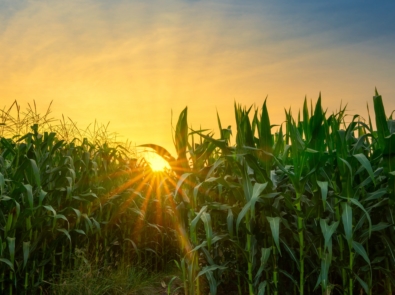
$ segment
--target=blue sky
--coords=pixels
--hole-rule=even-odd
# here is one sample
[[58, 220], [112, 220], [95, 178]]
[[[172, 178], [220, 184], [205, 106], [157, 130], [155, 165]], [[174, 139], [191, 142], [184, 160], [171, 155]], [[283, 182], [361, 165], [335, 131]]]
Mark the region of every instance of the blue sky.
[[382, 95], [388, 111], [395, 109], [395, 1], [293, 1], [289, 0], [269, 1], [161, 1], [157, 0], [135, 1], [60, 0], [40, 1], [0, 0], [0, 96], [4, 106], [9, 106], [16, 99], [22, 106], [34, 99], [44, 110], [53, 99], [53, 115], [58, 118], [63, 113], [84, 126], [94, 121], [111, 122], [111, 128], [138, 144], [152, 142], [171, 147], [170, 113], [178, 114], [186, 105], [190, 108], [189, 121], [194, 126], [216, 129], [216, 108], [224, 122], [233, 123], [233, 101], [260, 106], [267, 95], [272, 122], [279, 123], [284, 119], [284, 108], [292, 107], [296, 112], [305, 97], [315, 100], [321, 90], [324, 105], [331, 111], [347, 102], [351, 113], [366, 114], [366, 103], [370, 103], [376, 86]]

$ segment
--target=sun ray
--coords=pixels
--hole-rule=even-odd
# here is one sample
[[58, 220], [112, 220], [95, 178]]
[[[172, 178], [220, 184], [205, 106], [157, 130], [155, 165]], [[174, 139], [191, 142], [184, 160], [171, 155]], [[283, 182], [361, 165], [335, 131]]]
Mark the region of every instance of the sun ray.
[[152, 170], [152, 171], [157, 172], [165, 171], [166, 169], [170, 169], [170, 166], [168, 162], [163, 158], [154, 152], [144, 152], [144, 154], [143, 156]]

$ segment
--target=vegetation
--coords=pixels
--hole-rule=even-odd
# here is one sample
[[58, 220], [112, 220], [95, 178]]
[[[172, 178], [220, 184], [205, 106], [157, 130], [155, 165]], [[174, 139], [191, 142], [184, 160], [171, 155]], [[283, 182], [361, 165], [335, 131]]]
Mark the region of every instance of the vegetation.
[[[171, 250], [177, 247], [174, 233], [171, 226], [173, 217], [164, 193], [160, 198], [155, 197], [159, 188], [154, 174], [150, 173], [149, 167], [142, 161], [135, 158], [129, 149], [111, 140], [111, 134], [107, 133], [105, 127], [94, 128], [90, 138], [80, 138], [81, 133], [72, 122], [67, 125], [64, 119], [59, 126], [49, 124], [52, 120], [47, 116], [41, 117], [37, 115], [34, 108], [29, 108], [26, 113], [22, 113], [17, 105], [17, 114], [12, 116], [10, 110], [3, 112], [3, 135], [0, 139], [0, 294], [53, 294], [53, 287], [73, 276], [73, 272], [81, 270], [81, 253], [88, 253], [88, 264], [94, 270], [116, 271], [120, 267], [135, 272], [145, 267], [151, 271], [165, 271], [170, 261], [176, 258], [176, 254]], [[112, 290], [108, 291], [104, 288], [94, 294], [123, 294]], [[20, 136], [25, 124], [31, 124], [30, 132]], [[104, 285], [106, 275], [102, 271], [101, 281]], [[45, 131], [52, 128], [58, 132]], [[14, 133], [13, 137], [6, 136]], [[40, 131], [41, 126], [45, 132]]]
[[[115, 144], [104, 136], [95, 141], [84, 137], [64, 138], [60, 129], [46, 132], [51, 124], [36, 121], [25, 135], [2, 136], [0, 142], [0, 227], [0, 270], [2, 294], [45, 293], [68, 294], [81, 277], [72, 273], [102, 273], [104, 278], [120, 272], [126, 275], [112, 287], [102, 279], [104, 286], [94, 291], [99, 282], [85, 285], [96, 294], [133, 294], [133, 280], [144, 266], [152, 278], [174, 264], [178, 265], [182, 292], [189, 295], [200, 294], [392, 294], [395, 289], [395, 119], [386, 116], [381, 96], [376, 92], [373, 100], [376, 130], [369, 115], [367, 122], [357, 115], [349, 117], [344, 107], [332, 115], [323, 110], [320, 97], [313, 108], [306, 100], [296, 119], [289, 109], [285, 111], [285, 123], [279, 126], [271, 125], [265, 101], [260, 111], [235, 104], [236, 132], [223, 128], [218, 114], [219, 137], [206, 130], [193, 130], [188, 127], [186, 107], [181, 113], [176, 126], [174, 140], [177, 154], [174, 158], [166, 149], [154, 144], [142, 145], [153, 150], [169, 162], [172, 170], [154, 174], [144, 161], [137, 160], [126, 147]], [[163, 283], [168, 294], [181, 292], [174, 278]]]

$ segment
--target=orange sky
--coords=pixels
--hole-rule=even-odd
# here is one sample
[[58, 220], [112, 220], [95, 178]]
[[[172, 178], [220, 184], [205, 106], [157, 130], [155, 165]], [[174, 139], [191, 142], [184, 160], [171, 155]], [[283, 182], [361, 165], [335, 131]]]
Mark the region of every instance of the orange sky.
[[[155, 143], [164, 146], [173, 152], [170, 121], [172, 109], [174, 125], [180, 112], [187, 105], [189, 109], [188, 119], [191, 126], [213, 129], [217, 134], [216, 109], [218, 109], [223, 125], [234, 125], [233, 112], [234, 101], [247, 105], [255, 104], [260, 107], [268, 94], [268, 105], [272, 123], [280, 123], [284, 118], [284, 108], [292, 107], [295, 114], [302, 105], [304, 97], [315, 100], [321, 90], [324, 106], [333, 111], [340, 106], [341, 99], [352, 113], [366, 114], [366, 103], [371, 101], [375, 85], [383, 96], [388, 114], [395, 109], [395, 36], [378, 19], [377, 32], [361, 30], [370, 26], [364, 16], [369, 7], [363, 7], [359, 10], [352, 7], [343, 7], [340, 1], [333, 1], [340, 6], [318, 7], [311, 1], [301, 1], [302, 6], [294, 10], [289, 8], [290, 1], [268, 1], [265, 5], [258, 1], [247, 1], [241, 5], [234, 1], [9, 1], [0, 3], [0, 107], [10, 106], [15, 99], [24, 107], [34, 100], [43, 111], [53, 100], [53, 116], [59, 119], [62, 114], [71, 118], [82, 128], [96, 119], [103, 123], [111, 122], [109, 128], [136, 144]], [[338, 22], [343, 15], [352, 21]], [[378, 14], [387, 10], [385, 6], [382, 11], [372, 11]]]

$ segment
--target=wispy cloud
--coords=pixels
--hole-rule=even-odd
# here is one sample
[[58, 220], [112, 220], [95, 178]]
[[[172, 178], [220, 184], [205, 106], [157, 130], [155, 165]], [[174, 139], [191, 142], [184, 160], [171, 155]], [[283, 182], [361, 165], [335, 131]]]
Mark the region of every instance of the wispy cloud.
[[344, 4], [338, 0], [326, 2], [285, 0], [271, 1], [165, 1], [92, 1], [49, 1], [0, 1], [0, 49], [0, 94], [7, 105], [15, 98], [22, 102], [35, 99], [45, 104], [54, 99], [57, 113], [62, 112], [84, 124], [93, 121], [95, 117], [102, 121], [111, 121], [114, 128], [121, 133], [141, 142], [158, 140], [170, 145], [170, 109], [177, 113], [187, 104], [191, 110], [191, 122], [195, 125], [205, 122], [207, 128], [215, 128], [215, 107], [219, 109], [226, 123], [233, 120], [232, 103], [234, 99], [246, 104], [261, 103], [268, 93], [273, 116], [282, 117], [284, 106], [299, 105], [305, 94], [315, 99], [321, 89], [327, 105], [332, 103], [325, 98], [334, 99], [333, 108], [337, 107], [341, 99], [349, 101], [351, 106], [360, 106], [360, 99], [368, 100], [375, 86], [390, 97], [394, 95], [393, 82], [395, 78], [394, 37], [394, 22], [389, 14], [394, 5], [388, 2], [378, 5], [355, 2]]

